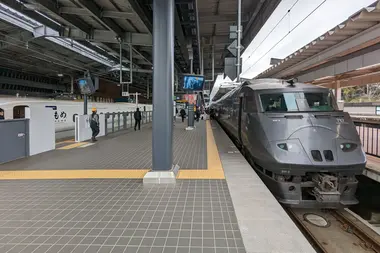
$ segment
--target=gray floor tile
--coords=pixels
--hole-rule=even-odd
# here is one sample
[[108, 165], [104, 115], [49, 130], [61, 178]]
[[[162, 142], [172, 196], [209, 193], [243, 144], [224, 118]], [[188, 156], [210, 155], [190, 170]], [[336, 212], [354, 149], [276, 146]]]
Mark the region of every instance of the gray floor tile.
[[[141, 131], [133, 132], [129, 132], [115, 136], [110, 135], [92, 146], [88, 147], [62, 151], [58, 150], [30, 157], [9, 163], [0, 165], [0, 170], [11, 170], [15, 168], [22, 170], [42, 170], [77, 169], [145, 169], [151, 167], [152, 137], [152, 131], [151, 124], [143, 127]], [[206, 140], [206, 126], [204, 120], [196, 124], [197, 128], [192, 131], [185, 131], [186, 124], [178, 122], [175, 124], [173, 134], [173, 163], [178, 165], [183, 169], [207, 169]]]
[[[3, 233], [2, 240], [4, 246], [6, 242], [24, 243], [15, 249], [24, 252], [37, 248], [27, 248], [29, 243], [38, 242], [42, 245], [52, 247], [47, 252], [71, 251], [76, 252], [122, 252], [133, 253], [150, 249], [150, 253], [185, 252], [202, 252], [202, 247], [206, 251], [218, 253], [228, 248], [232, 250], [242, 246], [242, 250], [236, 253], [244, 253], [244, 248], [239, 230], [231, 230], [237, 228], [232, 219], [215, 219], [226, 217], [234, 217], [233, 206], [229, 195], [228, 188], [224, 180], [184, 180], [178, 181], [175, 187], [155, 187], [147, 189], [143, 187], [141, 180], [112, 179], [84, 180], [48, 180], [2, 181], [0, 188], [0, 209], [5, 211], [0, 215], [0, 229]], [[70, 219], [65, 221], [54, 220], [58, 214], [66, 215], [71, 214]], [[24, 213], [33, 210], [32, 218], [21, 218], [15, 215]], [[152, 222], [134, 222], [134, 217], [144, 218], [149, 217]], [[118, 221], [114, 221], [115, 216]]]
[[74, 253], [82, 253], [86, 251], [88, 247], [86, 244], [86, 246], [84, 245], [77, 245], [76, 248], [71, 252]]
[[126, 246], [116, 246], [112, 249], [111, 253], [123, 253], [126, 248]]
[[163, 252], [164, 248], [165, 247], [157, 247], [153, 246], [151, 249], [150, 253], [164, 253], [166, 252]]

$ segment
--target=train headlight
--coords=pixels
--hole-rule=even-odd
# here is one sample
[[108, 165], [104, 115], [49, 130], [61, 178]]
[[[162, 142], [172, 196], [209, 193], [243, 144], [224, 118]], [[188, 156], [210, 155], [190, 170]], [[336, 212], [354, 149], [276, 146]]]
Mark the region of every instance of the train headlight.
[[288, 151], [288, 145], [285, 143], [281, 143], [276, 145], [281, 149]]
[[293, 142], [294, 143], [281, 143], [277, 144], [278, 148], [279, 148], [283, 150], [295, 153], [299, 153], [300, 151], [299, 145], [297, 145], [297, 144]]
[[340, 147], [343, 152], [348, 152], [352, 151], [357, 148], [357, 144], [353, 143], [343, 143], [339, 145], [341, 146]]

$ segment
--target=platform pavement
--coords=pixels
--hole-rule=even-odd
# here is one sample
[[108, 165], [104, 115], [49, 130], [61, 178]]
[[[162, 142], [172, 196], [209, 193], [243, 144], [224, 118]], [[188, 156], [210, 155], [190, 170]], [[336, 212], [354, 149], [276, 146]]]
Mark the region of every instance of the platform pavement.
[[374, 156], [368, 155], [367, 154], [367, 159], [366, 168], [363, 172], [364, 175], [378, 182], [380, 182], [380, 158]]
[[[1, 171], [0, 176], [0, 252], [9, 253], [13, 252], [34, 253], [44, 252], [99, 253], [103, 252], [144, 253], [256, 253], [268, 252], [301, 253], [314, 252], [303, 235], [298, 230], [284, 211], [239, 152], [235, 149], [232, 153], [233, 145], [227, 136], [218, 127], [205, 122], [207, 161], [207, 169], [190, 169], [180, 170], [176, 185], [159, 185], [144, 187], [141, 178], [145, 170], [138, 170], [140, 179], [130, 179], [129, 169], [119, 170], [100, 169], [96, 170], [39, 170]], [[60, 151], [74, 154], [80, 151], [93, 149], [89, 148]], [[123, 134], [109, 141], [118, 142]], [[195, 131], [202, 131], [199, 126]]]
[[[151, 125], [146, 125], [139, 131], [128, 131], [125, 135], [121, 132], [100, 139], [95, 145], [87, 146], [93, 143], [71, 143], [70, 140], [66, 141], [67, 146], [60, 144], [56, 150], [33, 156], [8, 163], [0, 165], [0, 171], [36, 171], [40, 170], [44, 171], [61, 170], [89, 170], [88, 173], [92, 170], [130, 170], [131, 178], [137, 170], [147, 170], [151, 168], [152, 133], [151, 129]], [[182, 170], [188, 169], [207, 170], [207, 140], [206, 125], [204, 121], [202, 122], [197, 123], [197, 129], [193, 131], [186, 131], [184, 123], [177, 122], [174, 127], [173, 146], [173, 156], [175, 164], [179, 164]], [[58, 172], [63, 174], [64, 172]]]

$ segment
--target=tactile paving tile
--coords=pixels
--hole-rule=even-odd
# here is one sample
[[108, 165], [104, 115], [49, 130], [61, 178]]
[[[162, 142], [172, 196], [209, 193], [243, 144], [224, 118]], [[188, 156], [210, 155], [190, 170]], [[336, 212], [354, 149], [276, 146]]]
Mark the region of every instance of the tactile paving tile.
[[[69, 150], [58, 150], [34, 156], [9, 163], [0, 165], [0, 170], [46, 170], [69, 169], [146, 169], [151, 168], [152, 164], [151, 156], [152, 148], [152, 129], [151, 125], [146, 125], [139, 131], [122, 134], [118, 133], [113, 137], [111, 135], [92, 146], [81, 149], [77, 148]], [[179, 165], [181, 169], [207, 169], [207, 149], [206, 126], [205, 121], [196, 122], [197, 129], [190, 131], [186, 131], [184, 123], [177, 122], [174, 127], [173, 142], [173, 163]]]
[[195, 252], [204, 253], [245, 253], [245, 251], [230, 195], [225, 180], [178, 180], [175, 186], [159, 186], [143, 187], [142, 180], [122, 179], [83, 179], [79, 180], [30, 180], [2, 181], [0, 185], [0, 253], [21, 252], [25, 253], [62, 252], [98, 253], [102, 252], [147, 253]]

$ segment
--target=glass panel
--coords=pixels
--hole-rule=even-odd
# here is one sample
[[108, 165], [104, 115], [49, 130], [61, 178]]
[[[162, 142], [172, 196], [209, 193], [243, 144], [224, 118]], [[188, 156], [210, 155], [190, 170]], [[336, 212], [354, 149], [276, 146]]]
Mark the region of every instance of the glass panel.
[[263, 109], [267, 112], [297, 112], [320, 111], [333, 111], [337, 110], [337, 106], [332, 98], [331, 93], [327, 92], [295, 92], [293, 93], [280, 93], [264, 94], [260, 95], [260, 97]]
[[287, 107], [289, 111], [298, 111], [298, 99], [296, 102], [295, 95], [294, 93], [284, 93], [284, 96]]

